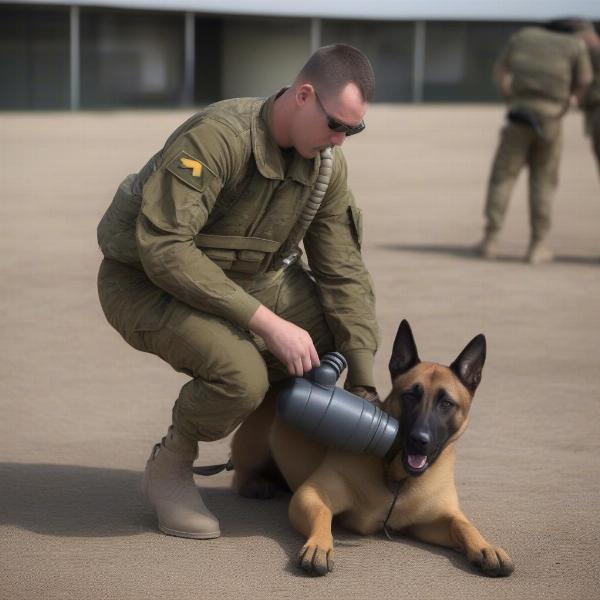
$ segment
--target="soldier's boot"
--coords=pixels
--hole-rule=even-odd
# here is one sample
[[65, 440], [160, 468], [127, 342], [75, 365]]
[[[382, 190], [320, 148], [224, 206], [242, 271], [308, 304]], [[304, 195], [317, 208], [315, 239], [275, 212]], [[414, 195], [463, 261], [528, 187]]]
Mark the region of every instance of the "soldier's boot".
[[487, 231], [484, 235], [483, 239], [473, 247], [474, 254], [486, 259], [495, 259], [497, 256], [498, 236], [498, 232], [491, 232]]
[[552, 250], [548, 247], [542, 239], [535, 239], [531, 241], [525, 257], [525, 260], [531, 264], [538, 264], [552, 261], [554, 257]]
[[158, 528], [165, 534], [182, 537], [198, 539], [217, 538], [220, 534], [219, 521], [209, 510], [204, 503], [193, 479], [192, 466], [197, 454], [197, 443], [185, 438], [170, 427], [166, 437], [154, 446], [146, 465], [142, 483], [142, 492], [145, 502], [156, 512], [158, 519]]

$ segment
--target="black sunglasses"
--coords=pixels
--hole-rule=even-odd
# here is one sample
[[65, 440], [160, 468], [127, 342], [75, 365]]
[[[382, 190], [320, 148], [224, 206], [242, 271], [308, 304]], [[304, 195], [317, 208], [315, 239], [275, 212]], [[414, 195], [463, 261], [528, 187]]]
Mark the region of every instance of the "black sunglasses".
[[357, 125], [353, 126], [342, 123], [328, 114], [319, 97], [315, 89], [314, 91], [316, 100], [320, 108], [327, 118], [329, 129], [337, 133], [343, 133], [347, 136], [354, 135], [363, 131], [366, 126], [363, 120]]

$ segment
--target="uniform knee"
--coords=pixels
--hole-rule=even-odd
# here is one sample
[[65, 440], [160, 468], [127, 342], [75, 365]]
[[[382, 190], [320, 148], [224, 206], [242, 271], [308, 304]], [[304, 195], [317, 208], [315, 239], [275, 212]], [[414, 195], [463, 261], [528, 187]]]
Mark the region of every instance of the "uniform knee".
[[228, 382], [229, 392], [237, 398], [237, 404], [239, 412], [243, 418], [255, 410], [260, 405], [264, 398], [269, 387], [269, 381], [266, 366], [261, 365], [260, 369], [245, 369], [237, 371]]
[[245, 368], [222, 372], [210, 380], [197, 378], [189, 382], [182, 389], [173, 411], [174, 422], [180, 430], [192, 438], [204, 441], [211, 441], [225, 437], [230, 433], [261, 404], [269, 387], [266, 365], [262, 364], [260, 368], [249, 369]]

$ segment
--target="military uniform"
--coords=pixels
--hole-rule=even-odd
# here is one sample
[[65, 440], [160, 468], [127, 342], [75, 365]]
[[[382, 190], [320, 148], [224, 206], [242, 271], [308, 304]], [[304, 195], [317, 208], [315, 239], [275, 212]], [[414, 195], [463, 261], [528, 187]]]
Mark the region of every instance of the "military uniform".
[[527, 164], [529, 168], [529, 197], [531, 237], [532, 244], [545, 238], [551, 226], [551, 203], [558, 181], [558, 170], [562, 144], [561, 118], [568, 109], [572, 89], [590, 82], [591, 72], [588, 55], [583, 42], [571, 34], [559, 33], [539, 27], [526, 27], [512, 36], [507, 47], [499, 59], [498, 66], [512, 76], [510, 96], [508, 100], [508, 120], [502, 131], [489, 179], [485, 211], [487, 237], [491, 238], [499, 232], [503, 224], [511, 193], [520, 170]]
[[582, 104], [585, 114], [586, 133], [590, 136], [598, 167], [600, 173], [600, 46], [593, 48], [589, 49], [593, 72], [593, 81], [588, 90]]
[[340, 148], [335, 148], [331, 179], [322, 202], [303, 239], [310, 272], [299, 261], [284, 269], [284, 258], [319, 173], [321, 158], [305, 159], [294, 151], [284, 151], [276, 145], [269, 126], [275, 95], [268, 99], [237, 99], [215, 103], [183, 124], [139, 173], [125, 178], [98, 227], [99, 244], [105, 257], [98, 276], [100, 303], [109, 322], [134, 348], [159, 355], [175, 369], [189, 374], [193, 378], [183, 386], [173, 409], [173, 426], [189, 439], [211, 441], [229, 434], [262, 400], [270, 383], [288, 375], [283, 366], [269, 353], [261, 339], [248, 330], [248, 322], [261, 303], [285, 319], [309, 331], [319, 355], [334, 348], [344, 354], [349, 363], [348, 385], [373, 386], [372, 364], [378, 340], [372, 283], [361, 257], [361, 215], [347, 186], [346, 163]]

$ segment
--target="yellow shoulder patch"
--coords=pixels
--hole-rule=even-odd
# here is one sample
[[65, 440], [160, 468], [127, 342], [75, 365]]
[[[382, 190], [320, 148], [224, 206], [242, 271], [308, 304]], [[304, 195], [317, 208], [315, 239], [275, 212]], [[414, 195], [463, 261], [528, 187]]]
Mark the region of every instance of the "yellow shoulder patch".
[[188, 168], [192, 170], [192, 177], [200, 177], [202, 172], [202, 164], [198, 161], [190, 159], [184, 158], [183, 157], [179, 159], [181, 163], [184, 168]]
[[181, 181], [200, 192], [205, 190], [217, 175], [212, 171], [203, 163], [199, 160], [182, 151], [176, 155], [167, 166], [167, 170]]

